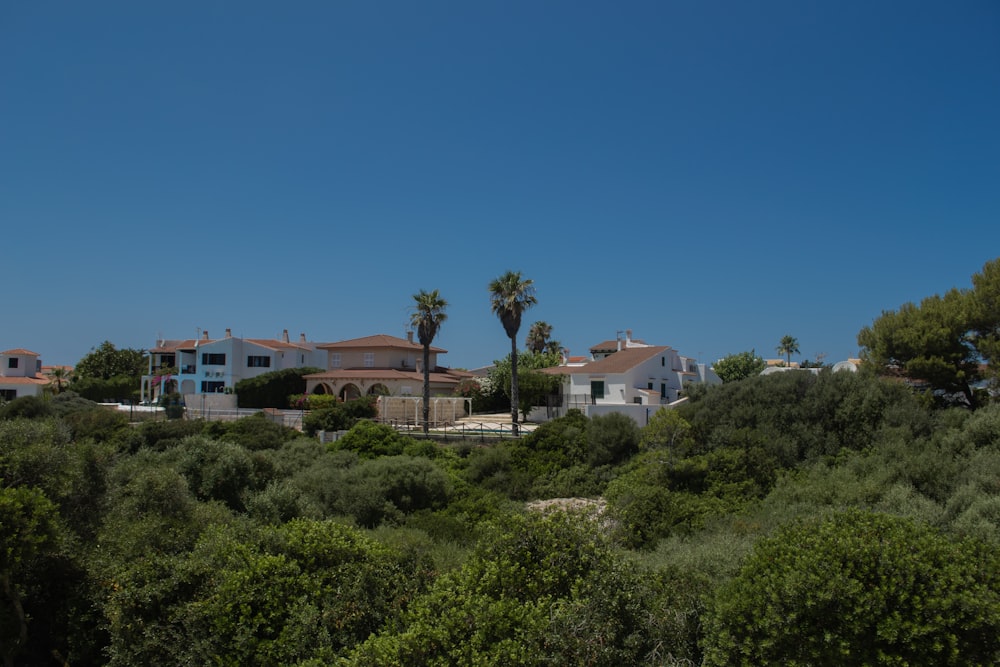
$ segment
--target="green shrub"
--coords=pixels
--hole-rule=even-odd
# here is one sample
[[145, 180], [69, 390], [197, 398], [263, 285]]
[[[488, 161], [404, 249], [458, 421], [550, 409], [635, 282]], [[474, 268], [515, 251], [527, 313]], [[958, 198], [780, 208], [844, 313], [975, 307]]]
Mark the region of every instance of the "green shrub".
[[33, 419], [45, 417], [51, 415], [53, 411], [48, 401], [41, 397], [35, 396], [22, 396], [6, 403], [0, 406], [0, 420], [8, 420], [21, 418], [28, 419]]
[[400, 433], [390, 426], [369, 421], [359, 421], [353, 425], [349, 431], [337, 440], [327, 445], [331, 451], [351, 451], [355, 453], [361, 458], [374, 458], [382, 456], [396, 456], [402, 454], [405, 447], [412, 443], [413, 439]]
[[628, 416], [621, 413], [613, 412], [606, 415], [599, 415], [592, 418], [587, 428], [587, 462], [592, 466], [596, 466], [619, 463], [637, 452], [639, 443], [639, 429], [634, 420]]
[[289, 397], [295, 395], [301, 395], [305, 393], [306, 385], [305, 375], [322, 372], [322, 368], [304, 367], [274, 371], [238, 381], [234, 387], [237, 397], [239, 408], [284, 408], [288, 406]]
[[817, 665], [866, 664], [904, 665], [909, 664], [961, 665], [996, 664], [1000, 658], [1000, 562], [995, 551], [973, 542], [950, 541], [925, 525], [903, 519], [859, 511], [849, 511], [824, 519], [814, 519], [794, 524], [758, 544], [736, 578], [718, 592], [706, 624], [706, 665], [812, 664]]

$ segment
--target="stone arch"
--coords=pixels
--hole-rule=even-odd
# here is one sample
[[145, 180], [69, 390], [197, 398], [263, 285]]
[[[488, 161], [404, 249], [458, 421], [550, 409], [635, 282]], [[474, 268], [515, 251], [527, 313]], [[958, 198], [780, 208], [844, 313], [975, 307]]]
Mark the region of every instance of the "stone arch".
[[385, 385], [381, 383], [376, 383], [369, 388], [367, 392], [368, 396], [385, 396], [390, 395], [389, 388]]
[[319, 382], [313, 389], [311, 393], [315, 395], [324, 395], [333, 393], [332, 389], [325, 384]]
[[344, 401], [352, 400], [362, 397], [362, 392], [354, 383], [348, 383], [339, 391], [339, 397]]

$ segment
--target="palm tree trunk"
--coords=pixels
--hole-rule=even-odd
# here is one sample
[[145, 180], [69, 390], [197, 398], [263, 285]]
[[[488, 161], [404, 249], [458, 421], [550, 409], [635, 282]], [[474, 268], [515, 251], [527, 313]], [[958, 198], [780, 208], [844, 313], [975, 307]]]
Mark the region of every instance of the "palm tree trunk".
[[511, 359], [511, 403], [512, 425], [512, 432], [515, 436], [519, 434], [518, 419], [519, 400], [518, 391], [517, 349], [516, 337], [511, 337], [512, 346]]
[[430, 396], [429, 377], [430, 373], [429, 368], [429, 344], [423, 345], [423, 430], [424, 434], [429, 434], [429, 400]]

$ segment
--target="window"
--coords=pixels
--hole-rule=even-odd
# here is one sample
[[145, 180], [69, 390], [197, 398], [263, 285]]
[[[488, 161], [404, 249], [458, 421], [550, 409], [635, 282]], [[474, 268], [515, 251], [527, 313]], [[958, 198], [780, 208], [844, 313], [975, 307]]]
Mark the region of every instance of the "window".
[[591, 395], [594, 400], [603, 399], [605, 395], [605, 384], [603, 380], [591, 380]]
[[17, 395], [16, 390], [10, 389], [2, 389], [0, 392], [0, 400], [7, 401], [12, 401], [16, 399]]
[[222, 392], [225, 386], [225, 383], [221, 381], [202, 381], [201, 386], [201, 393], [217, 393]]
[[666, 383], [661, 383], [660, 388], [660, 394], [661, 398], [666, 398], [667, 394], [667, 387]]
[[364, 367], [371, 368], [375, 366], [375, 352], [365, 352], [363, 359]]
[[247, 368], [269, 368], [271, 365], [271, 359], [269, 356], [261, 355], [251, 355], [247, 357]]
[[8, 360], [8, 368], [14, 369], [18, 368], [19, 363], [19, 359], [15, 357], [13, 357]]
[[653, 390], [654, 384], [651, 380], [647, 384], [647, 390]]
[[337, 352], [331, 352], [330, 355], [330, 368], [341, 368], [341, 353]]
[[665, 357], [661, 357], [661, 366], [665, 366]]
[[202, 365], [226, 365], [226, 355], [223, 353], [202, 353]]

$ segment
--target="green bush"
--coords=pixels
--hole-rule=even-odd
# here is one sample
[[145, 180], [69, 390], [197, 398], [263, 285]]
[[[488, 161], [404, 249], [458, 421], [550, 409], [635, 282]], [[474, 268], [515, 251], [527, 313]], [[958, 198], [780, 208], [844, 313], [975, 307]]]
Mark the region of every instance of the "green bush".
[[306, 367], [274, 371], [238, 381], [234, 387], [237, 397], [239, 408], [287, 408], [290, 396], [304, 394], [306, 387], [305, 375], [321, 372], [320, 368]]
[[47, 400], [37, 396], [24, 396], [0, 405], [0, 420], [8, 420], [21, 418], [28, 419], [33, 419], [45, 417], [54, 413]]
[[1000, 662], [1000, 561], [995, 550], [970, 541], [951, 541], [927, 526], [891, 516], [852, 510], [824, 519], [813, 519], [792, 525], [758, 544], [736, 578], [719, 590], [706, 623], [705, 665], [811, 664], [815, 665], [882, 664], [986, 665]]
[[606, 415], [599, 415], [592, 418], [587, 428], [587, 462], [592, 466], [596, 466], [619, 463], [637, 452], [640, 438], [639, 429], [634, 420], [628, 416], [621, 413], [614, 412]]
[[361, 458], [374, 458], [382, 456], [396, 456], [402, 454], [405, 447], [412, 443], [413, 439], [400, 433], [390, 426], [369, 421], [359, 421], [351, 427], [349, 431], [337, 440], [327, 445], [331, 451], [351, 451], [355, 453]]

